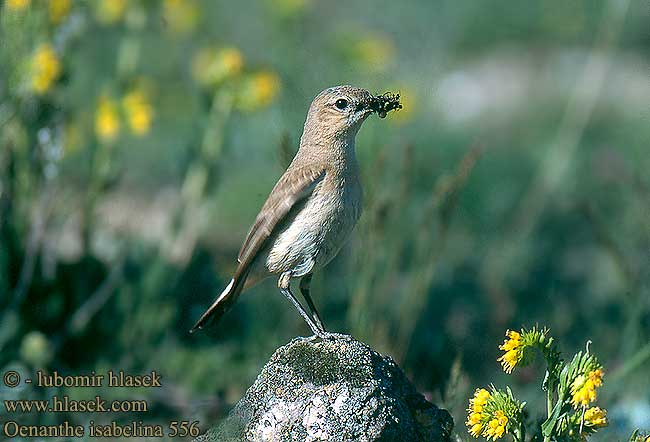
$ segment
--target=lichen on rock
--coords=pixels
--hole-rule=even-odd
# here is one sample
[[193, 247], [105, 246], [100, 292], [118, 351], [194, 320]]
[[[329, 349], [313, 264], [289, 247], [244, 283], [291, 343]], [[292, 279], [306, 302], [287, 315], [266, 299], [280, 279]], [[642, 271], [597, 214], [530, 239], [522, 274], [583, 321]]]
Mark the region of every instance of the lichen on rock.
[[252, 441], [276, 442], [321, 441], [342, 442], [346, 441], [447, 442], [454, 424], [449, 413], [428, 402], [413, 386], [392, 359], [382, 356], [366, 345], [350, 337], [342, 336], [334, 339], [319, 341], [308, 338], [297, 338], [276, 351], [247, 392], [223, 422], [195, 440], [195, 442]]

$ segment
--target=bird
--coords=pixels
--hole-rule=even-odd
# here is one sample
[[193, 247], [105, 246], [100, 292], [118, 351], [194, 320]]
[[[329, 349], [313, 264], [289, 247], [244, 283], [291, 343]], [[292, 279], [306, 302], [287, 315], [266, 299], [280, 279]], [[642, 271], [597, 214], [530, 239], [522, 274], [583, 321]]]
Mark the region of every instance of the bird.
[[[229, 311], [243, 291], [272, 276], [277, 277], [277, 287], [298, 311], [315, 336], [326, 338], [336, 334], [326, 331], [309, 292], [313, 273], [321, 269], [335, 257], [348, 238], [360, 216], [362, 208], [362, 189], [359, 166], [355, 152], [355, 138], [364, 121], [375, 111], [383, 119], [388, 111], [401, 107], [398, 94], [373, 95], [365, 89], [347, 85], [326, 88], [314, 98], [309, 108], [298, 150], [287, 169], [274, 186], [251, 227], [238, 254], [238, 264], [230, 282], [192, 328], [190, 333], [203, 328], [211, 321], [216, 321]], [[300, 278], [299, 288], [307, 306], [306, 310], [291, 291], [290, 282]]]

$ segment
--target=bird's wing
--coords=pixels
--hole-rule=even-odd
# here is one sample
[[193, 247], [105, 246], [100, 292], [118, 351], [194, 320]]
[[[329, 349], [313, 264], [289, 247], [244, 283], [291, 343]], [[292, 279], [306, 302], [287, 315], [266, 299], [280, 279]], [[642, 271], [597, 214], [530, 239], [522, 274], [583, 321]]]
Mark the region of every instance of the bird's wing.
[[265, 202], [240, 251], [238, 259], [239, 263], [231, 282], [205, 313], [201, 317], [194, 326], [191, 331], [203, 328], [209, 320], [219, 318], [230, 309], [243, 289], [252, 263], [269, 239], [274, 230], [286, 219], [290, 211], [295, 205], [309, 196], [320, 181], [324, 178], [326, 171], [325, 167], [306, 166], [288, 170], [280, 179]]
[[245, 272], [259, 252], [265, 245], [273, 231], [285, 218], [295, 204], [311, 195], [315, 187], [325, 177], [326, 168], [321, 165], [311, 165], [287, 170], [274, 187], [259, 213], [244, 242], [238, 256], [239, 265], [236, 273]]

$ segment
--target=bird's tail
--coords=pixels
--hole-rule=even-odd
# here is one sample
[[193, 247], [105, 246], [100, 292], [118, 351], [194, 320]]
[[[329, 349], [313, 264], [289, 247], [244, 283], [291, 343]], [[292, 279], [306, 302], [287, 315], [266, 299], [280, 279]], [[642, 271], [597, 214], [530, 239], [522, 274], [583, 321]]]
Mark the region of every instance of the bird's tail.
[[237, 275], [236, 274], [219, 296], [200, 318], [190, 331], [192, 333], [204, 327], [210, 321], [214, 322], [218, 320], [226, 313], [230, 310], [243, 290], [247, 274]]

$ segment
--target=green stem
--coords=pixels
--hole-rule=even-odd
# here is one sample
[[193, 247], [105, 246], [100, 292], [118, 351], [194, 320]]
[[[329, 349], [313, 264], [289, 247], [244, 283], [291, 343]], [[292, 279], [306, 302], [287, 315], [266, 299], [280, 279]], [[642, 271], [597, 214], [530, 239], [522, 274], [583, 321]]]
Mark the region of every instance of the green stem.
[[515, 435], [515, 442], [525, 442], [526, 440], [526, 427], [524, 424], [524, 420], [522, 419], [519, 423], [519, 428], [515, 432], [514, 437]]
[[[553, 388], [552, 382], [548, 382], [550, 383], [547, 383], [547, 392], [546, 390], [547, 398], [547, 419], [550, 418], [554, 407], [553, 406]], [[548, 436], [544, 436], [544, 442], [551, 442], [550, 435], [546, 435]], [[547, 371], [547, 376], [550, 376], [550, 372]]]

